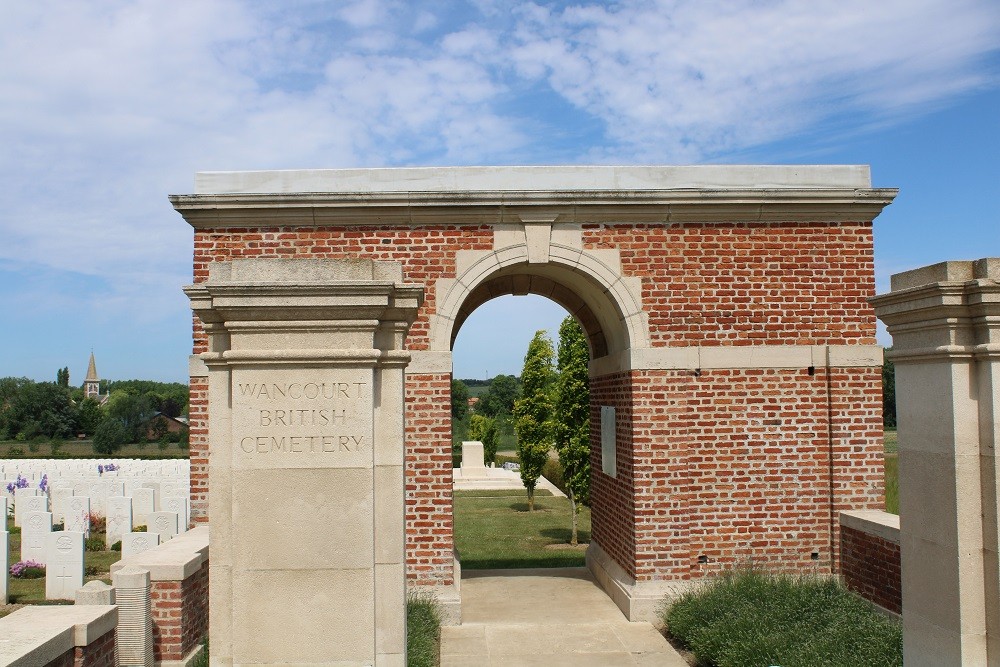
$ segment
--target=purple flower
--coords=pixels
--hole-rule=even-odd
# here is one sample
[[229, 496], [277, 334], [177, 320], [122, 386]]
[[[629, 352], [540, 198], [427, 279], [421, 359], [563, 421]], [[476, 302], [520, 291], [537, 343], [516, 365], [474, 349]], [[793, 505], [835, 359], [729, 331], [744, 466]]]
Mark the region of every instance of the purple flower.
[[102, 475], [104, 471], [104, 467], [102, 464], [98, 464], [97, 468], [100, 476], [101, 475]]
[[46, 492], [48, 483], [47, 480], [47, 474], [44, 474], [38, 486], [39, 490]]
[[21, 561], [14, 564], [10, 567], [9, 572], [12, 577], [19, 578], [27, 568], [45, 569], [45, 565], [31, 560]]
[[15, 488], [14, 483], [8, 483], [6, 487], [8, 493], [13, 493]]

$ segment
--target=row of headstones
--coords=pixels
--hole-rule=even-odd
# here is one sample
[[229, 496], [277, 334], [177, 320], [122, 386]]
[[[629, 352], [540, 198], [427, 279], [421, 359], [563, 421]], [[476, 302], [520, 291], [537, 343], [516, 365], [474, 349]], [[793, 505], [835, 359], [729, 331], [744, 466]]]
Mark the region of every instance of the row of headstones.
[[186, 459], [145, 460], [137, 459], [114, 459], [103, 461], [88, 459], [0, 459], [0, 478], [14, 479], [19, 475], [28, 479], [40, 480], [43, 475], [47, 475], [51, 478], [70, 477], [143, 477], [161, 479], [187, 479], [190, 471], [190, 461]]
[[[14, 526], [22, 527], [27, 512], [51, 511], [55, 522], [65, 524], [67, 528], [81, 522], [89, 523], [90, 514], [107, 517], [108, 521], [118, 521], [127, 504], [132, 514], [132, 522], [127, 526], [132, 527], [146, 523], [146, 515], [156, 511], [172, 511], [182, 515], [182, 525], [186, 526], [189, 517], [188, 506], [188, 495], [173, 487], [168, 487], [169, 493], [162, 493], [160, 483], [148, 482], [143, 487], [134, 487], [128, 491], [120, 484], [102, 484], [98, 495], [76, 494], [75, 489], [63, 488], [52, 488], [46, 491], [31, 488], [15, 489], [13, 498]], [[89, 533], [89, 527], [79, 529]], [[4, 497], [4, 502], [10, 503], [8, 498]]]
[[[33, 512], [28, 514], [21, 535], [21, 561], [31, 561], [45, 566], [46, 590], [46, 599], [72, 599], [75, 591], [83, 585], [85, 570], [84, 558], [86, 534], [82, 531], [71, 530], [51, 531], [52, 514], [47, 512]], [[120, 538], [123, 558], [148, 550], [177, 535], [180, 516], [172, 512], [154, 512], [149, 515], [149, 525], [158, 529], [150, 532], [122, 532]], [[0, 603], [6, 604], [10, 569], [9, 533], [4, 529], [0, 534], [0, 565], [3, 569], [0, 573]]]
[[0, 496], [13, 500], [16, 507], [20, 504], [23, 512], [33, 501], [18, 503], [18, 498], [44, 495], [51, 496], [53, 511], [57, 516], [57, 522], [63, 519], [65, 500], [72, 496], [85, 496], [91, 498], [91, 511], [103, 517], [107, 511], [107, 498], [118, 496], [136, 497], [146, 493], [145, 489], [154, 489], [156, 497], [189, 497], [187, 482], [167, 481], [109, 480], [50, 481], [43, 489], [36, 485], [30, 485], [24, 488], [14, 488], [12, 492], [7, 491], [8, 482], [3, 484], [3, 492]]

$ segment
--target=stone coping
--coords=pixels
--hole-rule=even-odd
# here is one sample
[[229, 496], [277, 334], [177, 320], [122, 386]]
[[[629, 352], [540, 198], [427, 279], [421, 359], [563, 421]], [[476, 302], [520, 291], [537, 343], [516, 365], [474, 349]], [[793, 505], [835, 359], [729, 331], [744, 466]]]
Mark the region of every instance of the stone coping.
[[840, 526], [860, 531], [880, 538], [897, 545], [900, 545], [900, 523], [899, 516], [888, 512], [872, 510], [859, 510], [855, 511], [840, 512]]
[[181, 581], [196, 573], [208, 557], [209, 539], [209, 526], [201, 525], [185, 532], [152, 549], [122, 559], [110, 567], [112, 576], [126, 565], [148, 570], [152, 581]]
[[84, 647], [116, 628], [118, 620], [118, 608], [113, 605], [40, 605], [23, 607], [0, 620], [0, 664], [15, 667], [34, 667], [47, 664], [75, 647]]
[[690, 165], [686, 166], [496, 166], [330, 169], [212, 172], [198, 172], [195, 178], [195, 194], [333, 193], [369, 193], [486, 191], [661, 190], [694, 189], [871, 188], [870, 167], [866, 165]]

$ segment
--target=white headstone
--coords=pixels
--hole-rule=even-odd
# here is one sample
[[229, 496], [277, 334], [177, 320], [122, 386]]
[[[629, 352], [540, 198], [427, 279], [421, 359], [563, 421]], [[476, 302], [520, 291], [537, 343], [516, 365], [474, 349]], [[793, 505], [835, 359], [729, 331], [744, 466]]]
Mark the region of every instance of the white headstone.
[[488, 472], [484, 460], [484, 446], [482, 442], [478, 441], [462, 441], [462, 460], [460, 468], [462, 479], [488, 478]]
[[155, 511], [155, 490], [151, 488], [146, 487], [135, 489], [132, 494], [132, 507], [133, 527], [147, 524], [147, 516]]
[[122, 558], [146, 551], [159, 545], [160, 541], [159, 534], [155, 533], [139, 532], [128, 532], [123, 535], [122, 542]]
[[190, 517], [188, 498], [176, 496], [167, 497], [162, 500], [163, 510], [169, 512], [175, 512], [178, 516], [178, 532], [185, 532], [188, 530]]
[[15, 526], [22, 526], [25, 515], [29, 512], [44, 512], [48, 511], [47, 503], [48, 499], [45, 495], [39, 495], [40, 491], [35, 488], [26, 488], [22, 489], [15, 489], [14, 497], [15, 499]]
[[24, 523], [21, 536], [21, 561], [31, 560], [44, 565], [46, 561], [46, 539], [51, 532], [52, 516], [49, 512], [29, 512], [24, 517]]
[[58, 488], [53, 488], [50, 493], [51, 507], [54, 523], [65, 523], [68, 500], [74, 495], [73, 488], [63, 486]]
[[3, 529], [0, 529], [0, 567], [2, 567], [2, 571], [0, 571], [0, 604], [6, 605], [8, 602], [8, 589], [10, 561], [9, 556], [9, 535], [6, 529], [6, 524], [4, 524]]
[[125, 532], [131, 532], [132, 524], [132, 507], [130, 498], [122, 497], [110, 497], [108, 500], [108, 508], [106, 524], [106, 544], [109, 548], [116, 542], [120, 541]]
[[105, 481], [101, 480], [90, 483], [87, 495], [91, 498], [91, 511], [99, 516], [106, 516], [106, 500], [109, 494], [109, 484]]
[[159, 482], [144, 482], [143, 487], [146, 488], [152, 489], [154, 493], [154, 511], [160, 511], [160, 500], [162, 496]]
[[80, 532], [84, 534], [85, 538], [90, 536], [90, 513], [91, 511], [90, 498], [85, 496], [73, 496], [68, 499], [66, 517], [64, 524], [64, 530], [71, 531]]
[[171, 539], [178, 534], [178, 515], [173, 512], [155, 512], [148, 515], [147, 531], [159, 534], [161, 543]]
[[77, 589], [83, 586], [84, 576], [84, 558], [85, 546], [83, 533], [75, 531], [60, 531], [48, 533], [46, 545], [46, 599], [64, 599], [73, 600]]

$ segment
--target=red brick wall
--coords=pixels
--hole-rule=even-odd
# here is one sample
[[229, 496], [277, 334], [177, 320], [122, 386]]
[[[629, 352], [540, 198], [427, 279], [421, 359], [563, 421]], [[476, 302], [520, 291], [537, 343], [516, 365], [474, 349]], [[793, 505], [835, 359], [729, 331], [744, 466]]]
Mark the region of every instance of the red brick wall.
[[845, 526], [841, 529], [840, 541], [841, 547], [841, 570], [846, 586], [868, 600], [898, 614], [902, 612], [901, 605], [902, 598], [901, 587], [900, 546], [879, 536]]
[[420, 585], [451, 584], [454, 556], [453, 549], [452, 478], [450, 390], [451, 374], [409, 374], [406, 383], [406, 553], [408, 577], [414, 583]]
[[875, 314], [866, 299], [874, 294], [874, 272], [871, 222], [852, 223], [758, 223], [655, 225], [584, 225], [584, 248], [619, 248], [624, 274], [644, 277], [643, 305], [648, 314], [653, 346], [787, 344], [875, 344]]
[[208, 630], [208, 574], [209, 562], [207, 558], [196, 573], [182, 581], [153, 581], [151, 587], [151, 597], [154, 649], [154, 657], [157, 662], [167, 660], [182, 660], [202, 641]]
[[[635, 371], [595, 379], [593, 406], [616, 405], [619, 435], [618, 479], [594, 473], [594, 539], [631, 574], [640, 579], [699, 576], [750, 559], [790, 568], [837, 565], [837, 511], [881, 506], [880, 378], [877, 369], [817, 370], [767, 371]], [[693, 224], [673, 225], [583, 225], [585, 249], [618, 248], [624, 275], [642, 278], [642, 297], [654, 346], [874, 344], [875, 316], [865, 299], [874, 293], [871, 223]], [[457, 250], [492, 250], [492, 230], [488, 225], [399, 227], [237, 228], [195, 231], [194, 281], [207, 280], [209, 264], [241, 258], [368, 258], [401, 262], [405, 281], [432, 285], [436, 279], [454, 277]], [[407, 561], [410, 581], [425, 584], [451, 582], [453, 540], [450, 458], [450, 387], [447, 375], [409, 375], [407, 381]], [[204, 380], [191, 383], [192, 518], [204, 521], [207, 505]], [[425, 291], [425, 302], [406, 342], [410, 350], [427, 350], [429, 317], [436, 309], [433, 290]], [[205, 350], [205, 335], [196, 321], [194, 352]], [[595, 436], [595, 471], [599, 471], [599, 431]]]
[[[798, 571], [818, 567], [828, 571], [835, 565], [840, 509], [880, 509], [883, 504], [881, 408], [877, 369], [836, 370], [828, 375], [825, 369], [744, 370], [638, 371], [592, 379], [592, 519], [594, 539], [635, 579], [698, 577], [754, 562], [778, 570]], [[600, 404], [616, 407], [618, 440], [617, 479], [600, 473]], [[831, 447], [829, 415], [834, 415]]]
[[116, 634], [114, 628], [86, 646], [82, 647], [76, 647], [67, 651], [57, 658], [49, 662], [45, 667], [115, 667], [115, 640]]
[[190, 379], [189, 400], [189, 443], [190, 465], [190, 517], [192, 524], [208, 522], [208, 430], [207, 426], [208, 380], [204, 377], [194, 377]]

